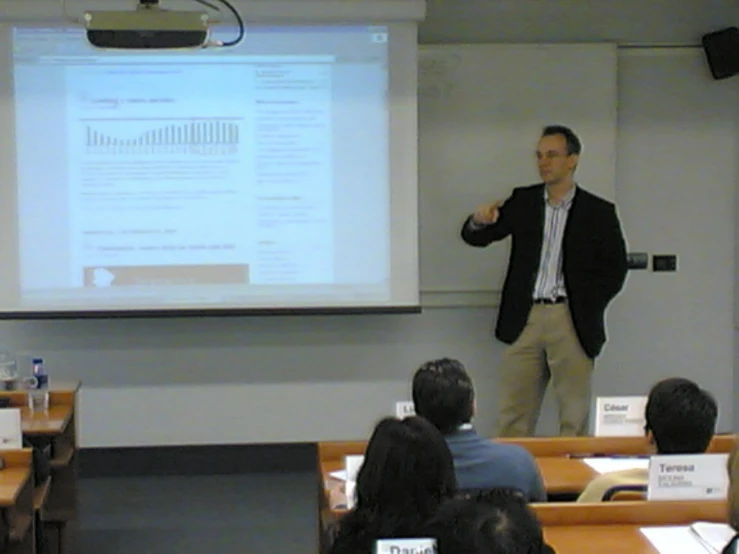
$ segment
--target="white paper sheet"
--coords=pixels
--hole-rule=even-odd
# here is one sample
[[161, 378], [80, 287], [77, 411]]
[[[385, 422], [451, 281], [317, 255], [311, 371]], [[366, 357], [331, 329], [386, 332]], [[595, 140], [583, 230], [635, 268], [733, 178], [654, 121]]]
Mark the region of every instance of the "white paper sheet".
[[647, 470], [649, 466], [649, 458], [585, 458], [581, 460], [594, 470], [601, 474], [632, 469], [642, 469]]
[[19, 408], [4, 408], [0, 410], [0, 450], [19, 449], [23, 447], [22, 442], [21, 414]]
[[643, 534], [660, 554], [707, 554], [711, 552], [709, 549], [703, 546], [689, 526], [664, 526], [660, 527], [646, 527], [639, 529]]
[[690, 526], [691, 531], [696, 535], [701, 543], [709, 547], [712, 552], [720, 553], [732, 539], [736, 533], [729, 525], [723, 523], [697, 522]]
[[346, 477], [347, 473], [346, 470], [337, 470], [339, 471], [334, 471], [329, 473], [330, 476], [341, 481], [346, 481]]

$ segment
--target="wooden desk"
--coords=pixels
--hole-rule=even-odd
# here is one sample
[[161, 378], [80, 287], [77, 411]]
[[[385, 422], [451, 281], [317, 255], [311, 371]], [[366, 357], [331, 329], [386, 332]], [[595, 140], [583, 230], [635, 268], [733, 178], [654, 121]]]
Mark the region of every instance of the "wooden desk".
[[554, 503], [532, 505], [544, 528], [545, 540], [560, 554], [659, 554], [640, 531], [641, 526], [688, 525], [697, 521], [726, 522], [726, 501], [695, 501], [607, 502], [594, 504]]
[[50, 554], [66, 554], [72, 550], [78, 524], [77, 501], [77, 484], [78, 448], [76, 414], [77, 394], [80, 386], [79, 382], [52, 382], [50, 389], [49, 411], [31, 411], [28, 407], [28, 399], [25, 391], [0, 391], [0, 397], [10, 397], [10, 406], [21, 408], [22, 427], [23, 435], [37, 447], [50, 447], [51, 455], [51, 481], [47, 484], [42, 484], [35, 493], [40, 515], [50, 546]]
[[[547, 493], [551, 495], [576, 495], [582, 492], [587, 484], [599, 474], [577, 458], [592, 455], [643, 455], [649, 453], [649, 446], [645, 437], [536, 437], [532, 438], [499, 439], [499, 442], [519, 445], [527, 449], [534, 455], [539, 466]], [[342, 469], [345, 455], [364, 455], [367, 441], [333, 441], [317, 443], [318, 458], [317, 463], [322, 475], [321, 482], [325, 484], [325, 478], [328, 474], [323, 465], [330, 462], [331, 471]], [[716, 435], [709, 446], [708, 452], [729, 453], [736, 442], [736, 435]]]
[[[528, 437], [526, 438], [507, 438], [493, 439], [497, 442], [518, 445], [526, 449], [535, 457], [561, 457], [576, 456], [581, 457], [599, 455], [644, 455], [650, 453], [650, 447], [645, 437]], [[318, 443], [318, 460], [343, 460], [345, 456], [364, 454], [368, 441], [332, 441]], [[729, 453], [733, 448], [737, 437], [733, 434], [714, 436], [707, 451], [713, 453]]]
[[540, 471], [546, 492], [550, 495], [579, 495], [592, 480], [600, 474], [579, 459], [562, 457], [540, 457], [535, 459]]
[[[576, 495], [582, 492], [589, 482], [599, 474], [579, 459], [559, 457], [551, 457], [549, 458], [536, 458], [547, 493], [551, 495]], [[346, 503], [343, 491], [343, 481], [330, 476], [331, 472], [344, 469], [344, 462], [340, 460], [330, 460], [320, 463], [321, 478], [323, 485], [322, 494], [326, 501], [324, 506], [335, 512], [334, 516], [340, 516], [345, 511], [341, 508], [335, 508]]]
[[0, 507], [3, 511], [9, 526], [9, 544], [6, 552], [14, 554], [35, 554], [34, 518], [32, 468], [32, 449], [27, 449], [0, 451], [0, 458], [5, 466], [0, 470]]
[[660, 554], [640, 531], [641, 525], [613, 524], [605, 525], [544, 527], [544, 536], [547, 543], [559, 554]]
[[[578, 495], [597, 474], [579, 458], [569, 456], [576, 455], [603, 454], [636, 455], [648, 453], [648, 445], [643, 437], [598, 437], [505, 439], [500, 441], [518, 444], [535, 454], [547, 492], [552, 495]], [[677, 525], [684, 521], [674, 521], [679, 511], [672, 514], [672, 520], [664, 521], [643, 508], [635, 514], [639, 517], [651, 517], [654, 522], [624, 519], [628, 517], [618, 511], [631, 506], [630, 502], [608, 503], [607, 519], [598, 524], [590, 520], [587, 529], [575, 521], [561, 522], [555, 526], [545, 524], [545, 532], [554, 546], [563, 545], [555, 550], [560, 554], [598, 552], [604, 554], [630, 552], [637, 554], [654, 554], [652, 547], [639, 531], [639, 527], [647, 525]], [[365, 454], [366, 441], [319, 443], [317, 464], [319, 469], [319, 528], [324, 529], [347, 511], [342, 507], [345, 503], [343, 482], [329, 476], [330, 472], [344, 469], [344, 456]], [[736, 435], [720, 435], [713, 438], [709, 452], [730, 452], [736, 440]], [[725, 521], [725, 508], [703, 515], [690, 513], [690, 518], [684, 519], [685, 524], [700, 520]], [[680, 510], [693, 503], [682, 503], [677, 507], [671, 507], [671, 503], [655, 502], [653, 510]], [[587, 506], [587, 513], [600, 513], [597, 505], [550, 503], [542, 506]], [[567, 517], [574, 516], [568, 509], [562, 512]], [[620, 518], [621, 522], [612, 522], [612, 518]], [[711, 513], [719, 519], [709, 519]], [[717, 509], [714, 501], [711, 509]]]
[[[535, 457], [550, 457], [575, 455], [581, 457], [597, 455], [601, 456], [614, 455], [644, 455], [650, 453], [650, 445], [645, 437], [527, 437], [525, 438], [506, 438], [494, 439], [498, 442], [518, 445], [526, 449]], [[706, 451], [710, 453], [729, 453], [733, 449], [737, 436], [733, 434], [715, 435]]]

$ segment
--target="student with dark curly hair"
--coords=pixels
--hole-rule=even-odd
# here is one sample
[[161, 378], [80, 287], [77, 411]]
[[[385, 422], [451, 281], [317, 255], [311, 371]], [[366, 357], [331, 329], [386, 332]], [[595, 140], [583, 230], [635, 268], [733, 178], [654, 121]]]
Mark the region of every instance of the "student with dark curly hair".
[[363, 463], [357, 476], [355, 505], [339, 522], [333, 543], [328, 550], [329, 554], [373, 554], [375, 543], [378, 539], [399, 538], [417, 538], [427, 522], [435, 513], [441, 503], [455, 495], [457, 487], [451, 453], [442, 435], [431, 423], [420, 417], [415, 416], [403, 419], [385, 418], [377, 424], [367, 446]]
[[516, 488], [498, 488], [471, 495], [463, 495], [444, 504], [430, 521], [423, 535], [436, 539], [439, 554], [554, 554], [553, 550], [544, 542], [541, 524], [533, 511], [527, 504], [526, 497]]

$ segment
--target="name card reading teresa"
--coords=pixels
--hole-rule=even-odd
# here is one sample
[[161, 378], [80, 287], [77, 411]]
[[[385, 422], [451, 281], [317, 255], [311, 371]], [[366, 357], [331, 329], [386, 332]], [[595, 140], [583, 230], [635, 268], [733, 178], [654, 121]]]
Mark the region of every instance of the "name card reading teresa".
[[437, 554], [436, 540], [432, 538], [418, 538], [416, 539], [381, 539], [376, 542], [375, 554]]
[[624, 396], [622, 397], [597, 397], [596, 402], [596, 413], [594, 435], [599, 437], [612, 436], [644, 436], [645, 412], [647, 396]]
[[650, 458], [647, 500], [685, 500], [718, 499], [726, 498], [728, 487], [728, 477], [726, 469], [728, 454], [697, 454], [693, 455], [658, 455]]
[[415, 415], [415, 410], [414, 405], [412, 401], [400, 401], [395, 403], [395, 407], [396, 417], [399, 419], [403, 419]]

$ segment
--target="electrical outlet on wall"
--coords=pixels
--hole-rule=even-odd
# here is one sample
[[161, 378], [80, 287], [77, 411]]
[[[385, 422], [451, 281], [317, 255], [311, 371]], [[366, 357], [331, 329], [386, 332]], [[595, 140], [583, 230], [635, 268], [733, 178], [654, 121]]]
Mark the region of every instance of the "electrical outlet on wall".
[[673, 272], [677, 271], [677, 256], [673, 254], [662, 254], [660, 255], [653, 255], [652, 262], [652, 268], [654, 272]]

